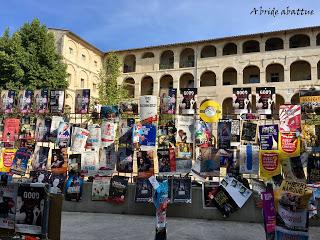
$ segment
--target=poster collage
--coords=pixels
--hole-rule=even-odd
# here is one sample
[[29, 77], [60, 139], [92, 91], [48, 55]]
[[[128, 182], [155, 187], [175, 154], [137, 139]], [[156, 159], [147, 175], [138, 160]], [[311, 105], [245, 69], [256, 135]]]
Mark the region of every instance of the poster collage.
[[[2, 90], [0, 96], [0, 129], [1, 153], [0, 162], [1, 182], [6, 182], [1, 193], [5, 199], [9, 214], [0, 215], [0, 227], [39, 234], [43, 228], [32, 228], [38, 221], [31, 220], [24, 214], [25, 227], [19, 223], [17, 215], [18, 210], [27, 200], [21, 195], [20, 184], [17, 190], [9, 190], [10, 183], [20, 176], [28, 181], [30, 190], [25, 196], [39, 196], [28, 211], [33, 212], [44, 204], [46, 196], [41, 194], [39, 186], [44, 183], [49, 186], [51, 194], [64, 194], [66, 200], [81, 201], [84, 179], [92, 181], [92, 201], [106, 201], [122, 204], [125, 200], [129, 182], [133, 181], [135, 185], [135, 202], [155, 202], [155, 194], [167, 191], [167, 203], [192, 203], [192, 180], [202, 181], [204, 208], [217, 208], [225, 218], [244, 206], [252, 194], [257, 200], [257, 206], [263, 208], [266, 234], [272, 239], [295, 235], [307, 240], [308, 234], [308, 218], [316, 214], [317, 200], [320, 196], [320, 117], [320, 86], [309, 86], [300, 88], [300, 105], [281, 105], [279, 111], [279, 119], [268, 118], [275, 112], [276, 90], [272, 87], [256, 88], [256, 102], [252, 103], [252, 88], [233, 88], [233, 118], [223, 118], [221, 105], [212, 99], [197, 102], [197, 88], [169, 89], [161, 89], [160, 102], [156, 96], [149, 95], [140, 97], [139, 102], [125, 102], [118, 105], [98, 106], [90, 107], [90, 90], [86, 89], [77, 90], [74, 113], [64, 114], [65, 91], [61, 90], [24, 90], [20, 91]], [[90, 120], [75, 124], [74, 118], [88, 115]], [[159, 211], [159, 220], [164, 221], [164, 211]], [[299, 222], [293, 222], [289, 219], [299, 219]], [[252, 113], [254, 104], [257, 113]], [[295, 203], [301, 199], [299, 206]], [[162, 188], [164, 182], [168, 186]]]

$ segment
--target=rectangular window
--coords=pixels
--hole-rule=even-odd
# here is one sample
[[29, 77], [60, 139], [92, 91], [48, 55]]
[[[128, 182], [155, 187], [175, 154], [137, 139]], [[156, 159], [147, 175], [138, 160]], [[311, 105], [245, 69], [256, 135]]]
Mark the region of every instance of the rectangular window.
[[84, 79], [81, 78], [81, 86], [80, 84], [81, 88], [84, 88]]
[[69, 54], [73, 54], [73, 48], [69, 47]]
[[71, 74], [69, 73], [67, 73], [67, 78], [69, 85], [71, 82]]

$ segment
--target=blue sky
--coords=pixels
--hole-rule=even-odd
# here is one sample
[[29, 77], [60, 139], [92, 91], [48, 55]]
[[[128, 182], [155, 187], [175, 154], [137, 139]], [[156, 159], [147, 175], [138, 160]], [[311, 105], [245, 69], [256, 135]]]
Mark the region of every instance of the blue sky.
[[[0, 31], [3, 32], [6, 27], [10, 28], [11, 32], [17, 30], [24, 22], [31, 21], [35, 16], [48, 27], [69, 29], [103, 51], [133, 48], [156, 45], [213, 38], [291, 28], [320, 25], [320, 1], [314, 0], [178, 0], [59, 0], [45, 1], [41, 0], [1, 0], [0, 17]], [[315, 14], [311, 16], [279, 16], [275, 17], [269, 16], [249, 15], [253, 8], [261, 6], [266, 9], [275, 7], [280, 10], [288, 6], [292, 9], [302, 8], [315, 10]]]

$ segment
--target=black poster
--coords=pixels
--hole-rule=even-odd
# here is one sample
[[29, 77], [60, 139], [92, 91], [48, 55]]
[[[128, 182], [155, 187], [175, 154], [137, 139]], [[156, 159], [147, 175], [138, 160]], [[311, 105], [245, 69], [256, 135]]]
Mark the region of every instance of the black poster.
[[148, 178], [138, 178], [136, 182], [135, 191], [135, 202], [151, 202], [152, 200], [152, 190], [153, 188]]
[[191, 178], [173, 178], [173, 185], [172, 189], [173, 195], [173, 202], [176, 203], [191, 203], [191, 190], [192, 192], [191, 185]]
[[110, 186], [109, 193], [108, 201], [119, 203], [124, 203], [128, 185], [128, 178], [123, 176], [113, 176], [110, 182]]
[[238, 207], [237, 206], [237, 205], [232, 198], [225, 189], [221, 186], [220, 185], [215, 193], [213, 200], [215, 205], [220, 212], [221, 212], [224, 217], [229, 217], [231, 214], [232, 213], [236, 211]]

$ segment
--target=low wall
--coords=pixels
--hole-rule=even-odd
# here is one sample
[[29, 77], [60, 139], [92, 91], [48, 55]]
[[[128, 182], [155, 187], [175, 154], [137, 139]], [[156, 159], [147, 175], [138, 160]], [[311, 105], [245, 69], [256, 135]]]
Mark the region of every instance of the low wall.
[[[227, 218], [222, 217], [221, 213], [216, 209], [203, 209], [202, 198], [202, 191], [201, 187], [192, 187], [192, 204], [170, 204], [168, 208], [167, 215], [169, 217], [175, 217], [192, 218], [216, 220], [224, 220], [246, 222], [263, 222], [261, 209], [256, 208], [253, 197], [250, 198], [243, 207]], [[129, 185], [125, 202], [120, 205], [99, 201], [92, 201], [91, 199], [92, 183], [85, 183], [83, 190], [82, 200], [78, 202], [72, 201], [63, 201], [63, 211], [76, 212], [110, 213], [121, 214], [146, 215], [155, 216], [155, 209], [153, 203], [135, 203], [134, 199], [135, 193], [135, 185]], [[317, 221], [311, 221], [311, 225], [315, 225], [320, 226], [319, 217]]]

